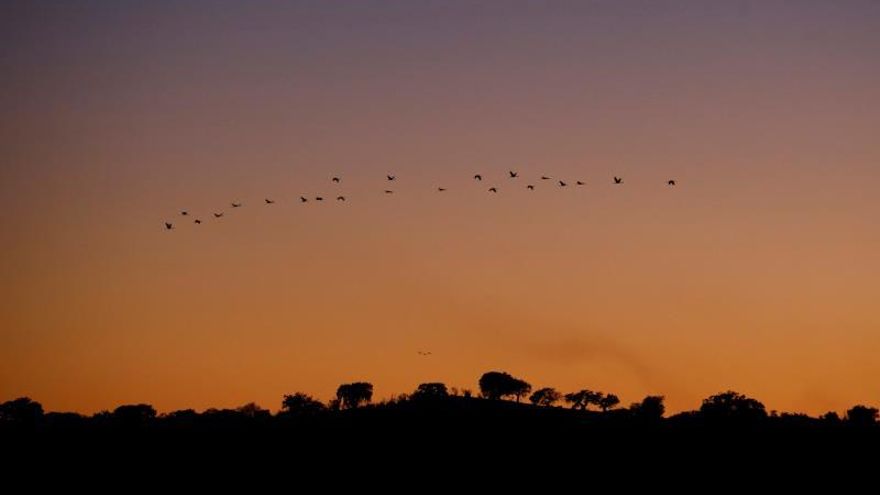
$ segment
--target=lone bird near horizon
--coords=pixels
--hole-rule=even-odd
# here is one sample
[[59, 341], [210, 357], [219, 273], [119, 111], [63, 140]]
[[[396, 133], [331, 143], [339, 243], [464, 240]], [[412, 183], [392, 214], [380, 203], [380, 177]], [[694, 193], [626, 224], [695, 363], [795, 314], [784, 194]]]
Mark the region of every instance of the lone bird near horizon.
[[510, 178], [516, 178], [518, 177], [518, 173], [514, 171], [509, 171], [509, 174]]
[[165, 226], [166, 230], [172, 230], [173, 228], [173, 224], [168, 222], [165, 222]]
[[560, 187], [566, 187], [567, 185], [567, 183], [561, 180], [558, 181]]
[[623, 183], [623, 179], [619, 177], [615, 176], [614, 175], [613, 181], [614, 179], [614, 184], [621, 184]]
[[234, 208], [238, 208], [242, 206], [242, 203], [240, 203], [232, 202], [231, 205]]
[[676, 185], [676, 181], [674, 179], [670, 179], [669, 181], [668, 179], [667, 185], [671, 186], [675, 186]]
[[275, 201], [267, 198], [266, 197], [265, 202], [266, 204], [270, 205], [275, 203]]
[[530, 184], [528, 186], [527, 184], [527, 189], [530, 190], [534, 190], [535, 188], [535, 186]]
[[477, 174], [473, 177], [475, 180], [482, 181], [482, 176], [479, 174]]
[[219, 218], [223, 217], [224, 213], [216, 213], [217, 212], [213, 213], [213, 215], [215, 218]]
[[386, 176], [388, 181], [392, 181], [396, 180], [396, 176], [392, 175], [388, 175]]
[[488, 189], [488, 191], [493, 193], [497, 193], [497, 189], [496, 187], [492, 187]]
[[337, 199], [337, 201], [346, 201], [346, 198], [343, 196], [339, 196], [335, 199]]
[[340, 177], [336, 176], [335, 176], [330, 180], [335, 183], [339, 183], [341, 181]]

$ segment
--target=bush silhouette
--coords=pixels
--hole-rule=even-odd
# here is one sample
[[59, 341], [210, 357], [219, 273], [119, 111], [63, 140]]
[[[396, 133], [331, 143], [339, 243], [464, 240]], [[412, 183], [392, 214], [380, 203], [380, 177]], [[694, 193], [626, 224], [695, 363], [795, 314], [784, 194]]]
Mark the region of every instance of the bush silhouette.
[[544, 387], [536, 391], [529, 397], [529, 401], [534, 405], [548, 407], [561, 400], [562, 396], [556, 389], [549, 387]]
[[517, 402], [531, 391], [531, 385], [523, 380], [515, 378], [506, 372], [491, 371], [482, 375], [479, 381], [480, 390], [483, 396], [489, 399], [496, 400], [510, 396], [515, 397]]
[[343, 384], [338, 387], [336, 394], [337, 399], [342, 409], [354, 409], [363, 404], [368, 403], [372, 400], [373, 390], [373, 385], [366, 382], [353, 382], [355, 383]]
[[747, 421], [763, 419], [767, 417], [765, 406], [759, 401], [733, 391], [728, 391], [705, 398], [700, 409], [700, 414], [707, 419], [718, 420], [722, 419]]
[[291, 395], [284, 395], [282, 402], [282, 411], [289, 414], [300, 415], [307, 415], [319, 413], [326, 409], [326, 405], [307, 394], [298, 392]]

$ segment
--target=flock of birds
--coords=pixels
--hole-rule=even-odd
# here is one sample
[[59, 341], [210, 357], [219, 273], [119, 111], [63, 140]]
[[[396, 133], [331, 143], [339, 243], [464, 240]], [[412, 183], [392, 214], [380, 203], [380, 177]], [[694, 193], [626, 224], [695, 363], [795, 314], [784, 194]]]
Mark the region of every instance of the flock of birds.
[[[564, 180], [555, 179], [559, 188], [569, 187], [569, 183]], [[518, 172], [510, 170], [508, 173], [508, 179], [516, 179], [520, 177]], [[623, 184], [623, 178], [614, 175], [612, 184], [619, 185]], [[173, 230], [175, 226], [173, 222], [165, 221], [165, 230]], [[218, 220], [224, 216], [224, 211], [213, 212], [213, 217]], [[397, 180], [396, 175], [386, 175], [386, 179], [389, 184]], [[333, 183], [338, 184], [342, 182], [341, 176], [334, 176], [330, 179]], [[241, 208], [244, 204], [240, 202], [231, 202], [231, 208]], [[475, 174], [472, 179], [481, 183], [484, 177], [480, 174]], [[494, 194], [498, 194], [498, 187], [493, 186], [488, 188], [488, 192]], [[271, 205], [275, 204], [275, 200], [267, 198], [264, 199], [264, 205]], [[552, 176], [542, 175], [540, 181], [549, 181], [554, 180]], [[676, 179], [668, 179], [666, 183], [669, 186], [676, 186]], [[338, 195], [335, 200], [341, 202], [346, 202], [346, 196], [342, 195]], [[300, 203], [308, 203], [310, 198], [303, 196], [299, 196]], [[526, 189], [530, 191], [535, 191], [535, 185], [530, 183], [526, 185]], [[313, 201], [324, 202], [324, 196], [314, 196]], [[587, 183], [581, 180], [574, 181], [575, 186], [583, 186]], [[190, 216], [188, 210], [182, 210], [179, 215], [186, 217]], [[197, 225], [203, 224], [201, 218], [195, 218], [193, 222]], [[448, 189], [444, 187], [437, 187], [437, 192], [443, 193]], [[384, 194], [393, 194], [395, 190], [389, 189], [384, 189]]]

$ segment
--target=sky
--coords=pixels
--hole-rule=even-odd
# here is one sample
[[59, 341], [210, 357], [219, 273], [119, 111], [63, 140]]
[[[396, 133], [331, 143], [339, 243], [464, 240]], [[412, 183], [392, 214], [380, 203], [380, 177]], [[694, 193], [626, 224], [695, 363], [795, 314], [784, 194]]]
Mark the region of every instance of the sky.
[[[880, 255], [880, 56], [880, 3], [873, 1], [563, 1], [57, 2], [11, 0], [0, 5], [0, 401], [27, 395], [51, 410], [93, 412], [144, 401], [163, 411], [237, 406], [252, 401], [275, 411], [285, 393], [301, 391], [329, 400], [340, 383], [365, 380], [375, 384], [375, 400], [393, 396], [431, 380], [474, 391], [481, 373], [496, 369], [565, 392], [586, 388], [616, 393], [625, 405], [649, 394], [665, 394], [669, 412], [698, 408], [702, 398], [730, 389], [755, 397], [771, 409], [817, 414], [880, 401]], [[539, 179], [542, 174], [569, 181], [566, 189]], [[299, 195], [329, 199], [300, 204]]]

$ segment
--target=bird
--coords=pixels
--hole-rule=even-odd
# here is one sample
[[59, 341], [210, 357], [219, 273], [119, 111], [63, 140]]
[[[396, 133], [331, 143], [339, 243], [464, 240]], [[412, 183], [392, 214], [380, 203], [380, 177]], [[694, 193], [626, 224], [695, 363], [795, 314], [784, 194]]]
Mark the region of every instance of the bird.
[[165, 222], [165, 226], [166, 230], [172, 230], [173, 228], [173, 224], [168, 222]]
[[335, 199], [338, 201], [346, 201], [346, 198], [343, 196], [339, 196]]
[[194, 222], [196, 224], [200, 224], [202, 223], [200, 219], [195, 219]]
[[613, 181], [614, 179], [614, 184], [621, 184], [623, 183], [623, 179], [619, 177], [615, 176], [614, 175]]
[[578, 180], [576, 183], [576, 185], [581, 186], [585, 185], [585, 182]]
[[509, 171], [509, 174], [510, 178], [516, 178], [518, 177], [518, 173], [514, 171]]
[[530, 190], [534, 190], [535, 188], [535, 186], [530, 184], [528, 186], [527, 184], [527, 189]]
[[238, 203], [232, 202], [231, 205], [234, 208], [238, 208], [242, 206], [242, 203]]
[[335, 183], [338, 183], [342, 180], [337, 176], [333, 176], [331, 180]]
[[541, 180], [550, 180], [551, 178], [551, 177], [544, 175], [542, 175], [541, 178]]
[[275, 202], [276, 201], [266, 198], [265, 201], [266, 204], [274, 204]]
[[667, 185], [671, 186], [675, 186], [676, 185], [676, 181], [673, 179], [671, 179], [667, 181]]
[[561, 180], [558, 181], [560, 187], [564, 187], [567, 186], [567, 183]]
[[306, 197], [302, 196], [300, 196], [300, 199], [301, 203], [305, 203], [309, 201], [308, 200]]
[[482, 176], [479, 174], [477, 174], [472, 177], [476, 180], [480, 181], [482, 180]]
[[427, 356], [432, 354], [432, 352], [428, 351], [417, 351], [418, 355], [425, 356]]
[[396, 178], [396, 176], [392, 175], [388, 175], [386, 176], [388, 181], [394, 181]]
[[446, 188], [440, 187], [437, 188], [438, 192], [442, 192], [446, 191]]
[[323, 201], [323, 197], [321, 196], [316, 196], [315, 199], [317, 201]]
[[217, 212], [213, 213], [213, 215], [215, 218], [219, 218], [223, 217], [224, 213], [216, 213]]
[[394, 192], [391, 190], [384, 190], [384, 193], [387, 194], [391, 194]]
[[187, 216], [188, 215], [188, 211], [184, 210], [179, 213], [183, 216]]
[[496, 187], [492, 187], [488, 189], [488, 191], [493, 193], [497, 193], [497, 189]]

